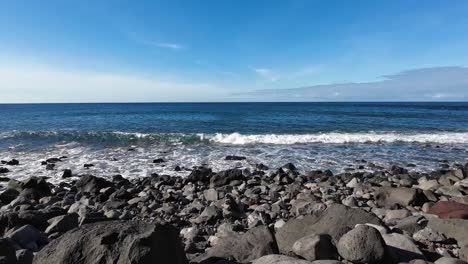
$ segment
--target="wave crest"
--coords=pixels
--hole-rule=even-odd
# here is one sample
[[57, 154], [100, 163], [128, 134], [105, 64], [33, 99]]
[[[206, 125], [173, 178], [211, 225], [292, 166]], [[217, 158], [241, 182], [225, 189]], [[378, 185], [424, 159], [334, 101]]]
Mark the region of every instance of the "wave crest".
[[455, 132], [433, 133], [404, 134], [402, 133], [376, 133], [372, 132], [360, 133], [344, 133], [333, 132], [329, 133], [305, 134], [287, 134], [283, 135], [279, 134], [253, 135], [243, 135], [238, 133], [226, 134], [217, 134], [209, 140], [217, 143], [237, 145], [256, 144], [283, 144], [287, 145], [292, 144], [321, 143], [328, 144], [361, 143], [393, 143], [397, 142], [416, 143], [460, 144], [468, 144], [468, 132]]

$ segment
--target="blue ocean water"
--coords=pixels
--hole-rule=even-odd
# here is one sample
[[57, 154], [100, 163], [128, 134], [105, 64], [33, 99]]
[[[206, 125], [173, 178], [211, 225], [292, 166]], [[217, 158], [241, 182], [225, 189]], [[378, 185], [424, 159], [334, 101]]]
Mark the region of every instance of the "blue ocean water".
[[[129, 159], [135, 155], [133, 163], [165, 154], [171, 165], [182, 163], [187, 167], [204, 163], [214, 165], [224, 164], [223, 156], [234, 154], [249, 156], [249, 163], [262, 162], [274, 166], [286, 161], [293, 161], [306, 168], [328, 167], [341, 169], [356, 159], [364, 159], [379, 163], [416, 163], [422, 167], [437, 164], [442, 160], [453, 162], [465, 162], [468, 158], [468, 102], [452, 103], [210, 103], [74, 104], [0, 104], [0, 159], [21, 156], [30, 161], [50, 155], [67, 154], [76, 157], [74, 162], [99, 159], [103, 160], [120, 151], [136, 148], [135, 154], [126, 154]], [[103, 170], [112, 169], [120, 173], [124, 165], [114, 166], [107, 163]], [[133, 169], [141, 173], [141, 166]]]

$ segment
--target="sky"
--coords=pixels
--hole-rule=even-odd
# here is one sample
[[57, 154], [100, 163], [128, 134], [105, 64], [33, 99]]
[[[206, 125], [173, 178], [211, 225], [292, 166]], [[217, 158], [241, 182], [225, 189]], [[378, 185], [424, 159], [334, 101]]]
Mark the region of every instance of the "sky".
[[386, 1], [364, 0], [349, 1], [333, 0], [297, 0], [289, 1], [271, 0], [135, 1], [50, 0], [46, 1], [0, 0], [0, 103], [95, 102], [171, 102], [252, 101], [468, 101], [468, 0], [444, 0], [398, 0]]

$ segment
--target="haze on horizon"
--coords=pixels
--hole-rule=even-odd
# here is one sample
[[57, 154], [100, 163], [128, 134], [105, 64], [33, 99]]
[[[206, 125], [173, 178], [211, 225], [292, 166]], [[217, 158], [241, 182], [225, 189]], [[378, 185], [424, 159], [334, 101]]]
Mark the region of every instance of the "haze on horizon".
[[422, 1], [352, 1], [324, 0], [270, 1], [264, 0], [214, 1], [67, 1], [0, 0], [0, 103], [95, 102], [173, 102], [300, 101], [468, 101], [468, 2], [463, 0], [445, 1], [434, 0]]

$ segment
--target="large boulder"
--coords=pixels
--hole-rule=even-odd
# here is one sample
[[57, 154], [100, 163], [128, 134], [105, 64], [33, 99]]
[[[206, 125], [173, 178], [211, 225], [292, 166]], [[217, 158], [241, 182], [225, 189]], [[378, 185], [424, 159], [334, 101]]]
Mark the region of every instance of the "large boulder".
[[291, 257], [283, 255], [276, 255], [272, 254], [274, 255], [267, 255], [257, 259], [252, 262], [252, 264], [312, 264], [312, 262]]
[[210, 180], [210, 186], [215, 188], [216, 187], [227, 185], [231, 182], [235, 180], [242, 180], [245, 178], [241, 169], [231, 169], [223, 171], [219, 172], [211, 177]]
[[358, 226], [341, 237], [337, 245], [338, 253], [345, 259], [354, 263], [377, 263], [383, 259], [385, 254], [385, 243], [381, 235], [378, 230], [367, 225], [358, 225]]
[[332, 243], [330, 235], [325, 234], [320, 234], [316, 235], [311, 235], [301, 238], [294, 243], [292, 248], [294, 253], [299, 256], [305, 259], [310, 261], [319, 260], [324, 260], [337, 259], [336, 249]]
[[418, 247], [412, 240], [412, 239], [405, 235], [396, 233], [389, 234], [383, 234], [382, 236], [387, 246], [388, 257], [392, 259], [394, 263], [409, 262], [414, 259], [425, 259], [423, 254]]
[[62, 216], [57, 216], [48, 220], [49, 224], [50, 224], [45, 231], [45, 233], [50, 234], [58, 232], [65, 232], [72, 229], [76, 227], [78, 227], [79, 222], [78, 221], [79, 216], [76, 212], [71, 214], [61, 215]]
[[448, 238], [452, 238], [457, 240], [459, 246], [463, 247], [463, 246], [468, 244], [468, 220], [460, 219], [442, 219], [434, 217], [428, 218], [428, 222], [427, 226], [433, 230], [440, 233], [444, 235]]
[[100, 189], [108, 187], [112, 185], [112, 183], [103, 178], [99, 177], [96, 177], [92, 175], [85, 175], [80, 177], [80, 179], [76, 182], [75, 187], [76, 185], [77, 189], [83, 192], [90, 193], [97, 193], [101, 190]]
[[220, 238], [219, 239], [214, 246], [207, 251], [207, 257], [219, 257], [229, 259], [234, 259], [237, 261], [242, 263], [249, 262], [265, 255], [274, 254], [278, 252], [274, 237], [269, 229], [265, 226], [260, 226], [253, 228], [243, 234], [232, 232]]
[[427, 199], [422, 190], [418, 189], [401, 187], [399, 188], [385, 187], [381, 187], [374, 193], [374, 197], [377, 205], [380, 207], [385, 207], [392, 208], [398, 205], [403, 206], [411, 206], [409, 205], [421, 206]]
[[379, 218], [373, 214], [358, 208], [352, 208], [338, 204], [333, 204], [318, 215], [308, 215], [301, 218], [290, 220], [280, 228], [276, 234], [276, 238], [280, 253], [287, 254], [292, 251], [293, 244], [299, 239], [305, 236], [313, 234], [327, 234], [331, 236], [332, 240], [336, 243], [342, 235], [353, 229], [355, 225], [368, 223], [377, 225], [381, 225], [381, 222]]
[[443, 219], [457, 218], [460, 219], [468, 219], [468, 205], [456, 202], [450, 201], [439, 201], [430, 207], [428, 213], [430, 214], [434, 214], [438, 216]]
[[64, 234], [51, 242], [40, 251], [34, 258], [34, 264], [47, 264], [52, 263], [73, 264], [77, 263], [98, 264], [106, 263], [129, 264], [133, 263], [150, 264], [162, 263], [184, 264], [188, 263], [179, 238], [177, 230], [170, 226], [166, 225], [151, 224], [140, 222], [109, 221], [109, 222], [92, 223], [72, 230]]

